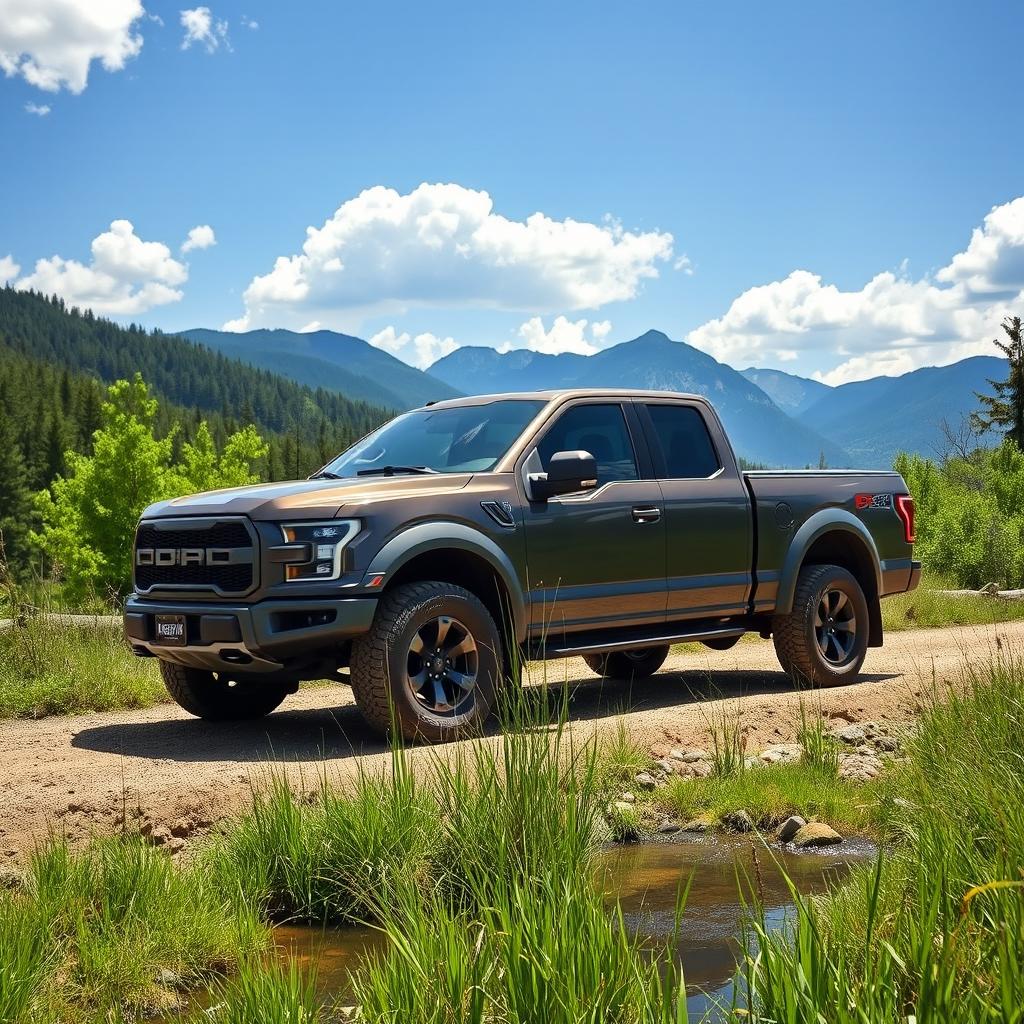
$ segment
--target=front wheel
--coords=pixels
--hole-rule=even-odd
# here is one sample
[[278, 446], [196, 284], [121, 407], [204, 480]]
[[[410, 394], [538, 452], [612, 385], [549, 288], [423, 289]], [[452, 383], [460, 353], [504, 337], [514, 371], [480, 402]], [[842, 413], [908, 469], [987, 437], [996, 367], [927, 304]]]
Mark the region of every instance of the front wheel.
[[245, 720], [263, 717], [276, 709], [290, 692], [289, 686], [271, 682], [246, 682], [232, 685], [227, 677], [208, 671], [187, 667], [175, 663], [160, 661], [160, 669], [168, 693], [184, 710], [197, 717], [213, 721]]
[[450, 741], [478, 731], [491, 711], [505, 666], [500, 634], [488, 610], [475, 595], [461, 587], [443, 582], [421, 582], [399, 585], [382, 599], [370, 630], [353, 644], [350, 668], [351, 683], [357, 704], [366, 721], [381, 734], [395, 730], [404, 740]]
[[775, 617], [772, 628], [775, 648], [781, 665], [797, 684], [828, 686], [848, 682], [858, 674], [867, 652], [869, 628], [869, 608], [861, 586], [849, 571], [836, 565], [813, 565], [803, 568], [798, 579], [791, 615]]
[[658, 671], [666, 660], [670, 649], [669, 645], [658, 646], [633, 650], [584, 655], [584, 662], [597, 674], [608, 679], [637, 679], [649, 677]]

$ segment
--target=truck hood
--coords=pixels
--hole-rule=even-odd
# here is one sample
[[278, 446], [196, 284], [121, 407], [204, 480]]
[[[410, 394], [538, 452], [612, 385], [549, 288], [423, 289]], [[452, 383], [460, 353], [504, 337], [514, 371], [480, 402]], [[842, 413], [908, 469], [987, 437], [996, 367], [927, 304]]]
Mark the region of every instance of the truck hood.
[[379, 499], [392, 500], [406, 496], [421, 498], [462, 490], [472, 478], [472, 474], [439, 474], [435, 475], [408, 475], [330, 480], [302, 480], [217, 490], [158, 502], [148, 507], [143, 514], [144, 519], [186, 516], [244, 515], [254, 520], [334, 518], [345, 506], [360, 506]]

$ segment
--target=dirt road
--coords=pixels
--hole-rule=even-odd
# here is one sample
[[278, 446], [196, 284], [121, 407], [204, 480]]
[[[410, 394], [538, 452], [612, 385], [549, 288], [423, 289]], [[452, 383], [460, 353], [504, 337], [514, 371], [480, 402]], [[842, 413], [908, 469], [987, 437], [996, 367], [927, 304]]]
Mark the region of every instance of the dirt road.
[[[191, 718], [171, 704], [138, 711], [0, 723], [0, 866], [22, 856], [50, 829], [78, 843], [93, 833], [118, 829], [123, 815], [165, 836], [186, 839], [247, 802], [251, 786], [277, 765], [297, 781], [314, 781], [321, 772], [342, 784], [360, 768], [381, 767], [387, 755], [384, 745], [363, 726], [346, 686], [302, 690], [271, 716], [254, 724], [212, 725]], [[600, 682], [579, 660], [546, 664], [551, 700], [568, 690], [571, 729], [582, 736], [624, 719], [630, 731], [660, 754], [679, 744], [706, 744], [706, 719], [722, 701], [738, 701], [751, 750], [794, 739], [798, 722], [798, 697], [780, 671], [770, 642], [739, 643], [732, 651], [674, 655], [657, 676], [634, 684]], [[956, 680], [966, 661], [983, 665], [1001, 647], [1024, 651], [1024, 622], [1003, 625], [891, 633], [883, 649], [870, 651], [859, 683], [814, 694], [826, 716], [847, 721], [900, 721], [912, 717], [928, 699], [933, 680]], [[436, 749], [418, 748], [412, 752], [414, 763], [436, 755]], [[531, 678], [538, 682], [545, 667], [533, 665]], [[527, 691], [542, 699], [539, 687]]]

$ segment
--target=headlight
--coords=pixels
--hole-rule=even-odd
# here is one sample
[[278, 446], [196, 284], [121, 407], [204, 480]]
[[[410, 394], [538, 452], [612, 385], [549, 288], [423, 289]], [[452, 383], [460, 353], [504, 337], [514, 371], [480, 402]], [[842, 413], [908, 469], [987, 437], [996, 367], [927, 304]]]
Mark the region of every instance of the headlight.
[[354, 520], [334, 520], [326, 522], [307, 522], [281, 525], [286, 545], [275, 550], [276, 558], [285, 564], [285, 581], [328, 581], [338, 579], [342, 572], [343, 551], [347, 543], [359, 531], [359, 522]]

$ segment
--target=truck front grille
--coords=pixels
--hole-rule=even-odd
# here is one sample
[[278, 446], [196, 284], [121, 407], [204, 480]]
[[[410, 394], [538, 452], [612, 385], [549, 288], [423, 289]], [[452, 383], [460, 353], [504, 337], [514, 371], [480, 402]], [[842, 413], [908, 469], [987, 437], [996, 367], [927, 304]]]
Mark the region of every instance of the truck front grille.
[[137, 531], [133, 557], [135, 590], [141, 594], [195, 590], [208, 590], [223, 596], [239, 596], [247, 593], [254, 587], [257, 551], [255, 533], [244, 518], [232, 517], [156, 520], [141, 523]]

